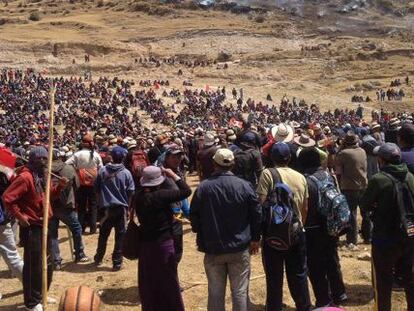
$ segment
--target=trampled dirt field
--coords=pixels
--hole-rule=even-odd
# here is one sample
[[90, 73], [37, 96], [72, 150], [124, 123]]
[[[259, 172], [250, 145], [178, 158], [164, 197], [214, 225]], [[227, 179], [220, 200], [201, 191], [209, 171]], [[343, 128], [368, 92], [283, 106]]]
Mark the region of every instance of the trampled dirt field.
[[[31, 67], [52, 75], [78, 76], [90, 71], [94, 79], [102, 75], [138, 80], [145, 79], [169, 79], [171, 86], [183, 89], [182, 80], [191, 80], [198, 88], [226, 86], [229, 91], [232, 87], [244, 89], [245, 96], [263, 102], [269, 92], [276, 103], [285, 93], [289, 97], [304, 98], [307, 102], [316, 103], [327, 109], [342, 107], [354, 108], [358, 105], [349, 101], [352, 95], [370, 96], [374, 101], [364, 104], [367, 115], [373, 109], [413, 111], [413, 84], [403, 87], [407, 95], [403, 101], [378, 103], [374, 92], [379, 88], [388, 88], [391, 80], [398, 78], [402, 80], [408, 75], [414, 80], [414, 35], [414, 1], [367, 1], [365, 6], [345, 14], [336, 13], [343, 8], [342, 1], [311, 1], [282, 9], [268, 6], [274, 1], [250, 2], [254, 9], [242, 14], [236, 14], [222, 6], [203, 10], [188, 2], [177, 4], [162, 4], [154, 0], [109, 1], [39, 0], [9, 0], [7, 5], [0, 5], [0, 67], [21, 68]], [[109, 253], [103, 267], [95, 268], [91, 265], [77, 265], [70, 263], [69, 248], [65, 230], [61, 229], [63, 259], [66, 263], [63, 270], [55, 273], [51, 291], [52, 296], [59, 298], [66, 288], [84, 283], [100, 292], [105, 310], [140, 310], [137, 287], [137, 262], [126, 262], [123, 271], [112, 273]], [[185, 290], [183, 296], [188, 310], [206, 310], [207, 290], [201, 254], [196, 249], [194, 235], [186, 224], [184, 257], [179, 269], [180, 279]], [[372, 310], [372, 295], [369, 261], [358, 260], [357, 256], [370, 251], [360, 244], [360, 252], [341, 251], [343, 272], [350, 300], [346, 310]], [[19, 310], [23, 304], [21, 286], [16, 279], [8, 279], [9, 274], [2, 260], [0, 266], [0, 291], [3, 295], [0, 305], [0, 310]], [[216, 60], [221, 52], [228, 54], [228, 69], [221, 69], [223, 63], [207, 67], [188, 68], [184, 66], [140, 64], [133, 60], [153, 56], [158, 59], [173, 57], [189, 60]], [[252, 257], [252, 278], [250, 292], [254, 310], [264, 310], [265, 286], [260, 255]], [[85, 236], [87, 254], [92, 257], [95, 251], [97, 236]], [[406, 310], [403, 294], [393, 294], [394, 310]], [[292, 301], [285, 285], [286, 310], [293, 310]], [[84, 63], [84, 54], [91, 54], [91, 63]], [[302, 46], [318, 48], [311, 51], [302, 51]], [[176, 75], [179, 69], [183, 69], [183, 76]], [[238, 2], [248, 6], [249, 1]], [[196, 180], [191, 180], [193, 187], [197, 184]], [[50, 310], [56, 310], [58, 306], [51, 306]], [[230, 308], [230, 296], [227, 301]]]

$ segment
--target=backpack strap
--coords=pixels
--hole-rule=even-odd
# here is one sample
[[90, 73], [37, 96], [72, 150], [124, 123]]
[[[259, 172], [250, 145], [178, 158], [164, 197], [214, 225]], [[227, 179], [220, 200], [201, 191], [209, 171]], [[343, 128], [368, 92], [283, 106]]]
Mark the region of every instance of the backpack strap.
[[[273, 184], [273, 189], [276, 185], [276, 184], [282, 182], [282, 180], [280, 174], [277, 169], [277, 168], [272, 167], [274, 168], [269, 168], [270, 173], [271, 173]], [[270, 190], [269, 188], [269, 193], [273, 190], [272, 187]]]

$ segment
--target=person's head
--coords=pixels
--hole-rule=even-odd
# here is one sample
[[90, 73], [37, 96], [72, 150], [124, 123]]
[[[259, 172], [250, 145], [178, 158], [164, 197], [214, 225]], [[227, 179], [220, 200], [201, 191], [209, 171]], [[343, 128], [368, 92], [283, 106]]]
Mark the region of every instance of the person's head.
[[404, 123], [403, 125], [398, 132], [397, 139], [398, 145], [402, 148], [409, 148], [414, 146], [414, 125], [409, 123]]
[[46, 149], [42, 146], [37, 146], [33, 148], [32, 148], [29, 153], [29, 159], [28, 164], [29, 168], [33, 171], [40, 172], [46, 168], [47, 164], [48, 157], [48, 153]]
[[343, 146], [344, 148], [351, 147], [357, 145], [358, 141], [358, 137], [357, 136], [354, 132], [349, 130], [346, 134], [343, 140]]
[[184, 150], [179, 146], [177, 144], [173, 144], [169, 146], [168, 145], [165, 156], [164, 165], [167, 168], [169, 168], [175, 171], [178, 169], [183, 159], [184, 154]]
[[393, 165], [400, 164], [401, 162], [401, 153], [400, 149], [396, 144], [392, 143], [386, 143], [382, 145], [375, 147], [373, 151], [374, 155], [378, 155], [378, 162], [380, 167], [382, 167], [389, 164], [395, 164]]
[[283, 142], [278, 142], [274, 144], [273, 143], [270, 154], [271, 155], [271, 159], [275, 165], [280, 166], [287, 166], [290, 160], [291, 156], [289, 145]]
[[82, 148], [86, 148], [90, 149], [93, 148], [93, 138], [91, 134], [89, 133], [87, 133], [87, 134], [83, 136], [81, 146]]
[[234, 155], [232, 151], [226, 148], [221, 148], [219, 149], [218, 149], [213, 157], [214, 165], [216, 171], [230, 171], [232, 168], [234, 164]]
[[119, 146], [115, 146], [111, 151], [111, 155], [113, 163], [118, 164], [122, 163], [124, 159], [126, 154], [125, 153], [125, 149]]
[[204, 146], [208, 147], [212, 146], [216, 143], [215, 140], [215, 135], [213, 133], [209, 132], [204, 135]]
[[321, 158], [319, 153], [316, 147], [306, 147], [301, 150], [298, 157], [297, 162], [299, 165], [302, 171], [306, 171], [306, 170], [319, 168], [321, 165]]
[[148, 166], [143, 169], [142, 173], [142, 177], [140, 179], [140, 185], [145, 188], [149, 188], [154, 189], [158, 188], [165, 180], [166, 177], [162, 174], [161, 168], [154, 166]]

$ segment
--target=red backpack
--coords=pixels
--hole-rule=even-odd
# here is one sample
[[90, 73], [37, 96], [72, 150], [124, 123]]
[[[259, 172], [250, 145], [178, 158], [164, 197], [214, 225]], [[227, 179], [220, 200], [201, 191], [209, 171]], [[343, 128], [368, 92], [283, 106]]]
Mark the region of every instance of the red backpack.
[[136, 178], [140, 178], [142, 174], [142, 170], [150, 164], [146, 153], [142, 150], [135, 150], [132, 155], [131, 162], [131, 169], [133, 174]]

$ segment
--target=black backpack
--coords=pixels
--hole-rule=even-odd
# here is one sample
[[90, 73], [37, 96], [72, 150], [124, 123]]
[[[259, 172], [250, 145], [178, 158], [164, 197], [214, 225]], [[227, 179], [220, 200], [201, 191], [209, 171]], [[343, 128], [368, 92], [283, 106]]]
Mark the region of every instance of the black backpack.
[[303, 231], [298, 216], [295, 211], [293, 197], [294, 195], [289, 186], [282, 181], [279, 172], [274, 167], [268, 170], [271, 172], [274, 186], [269, 192], [267, 197], [263, 205], [264, 223], [263, 233], [265, 243], [272, 248], [279, 251], [286, 251], [296, 244], [298, 240], [300, 232]]
[[410, 173], [406, 175], [404, 181], [399, 180], [390, 174], [384, 172], [380, 172], [393, 181], [394, 191], [394, 199], [397, 204], [401, 222], [400, 227], [403, 233], [409, 238], [414, 239], [414, 195], [412, 189], [409, 187], [408, 180]]
[[241, 150], [234, 153], [235, 160], [234, 168], [233, 166], [232, 172], [237, 176], [245, 180], [250, 182], [254, 185], [258, 184], [257, 183], [254, 167], [254, 164], [252, 160], [254, 159], [254, 150], [252, 149], [248, 149], [246, 150]]

